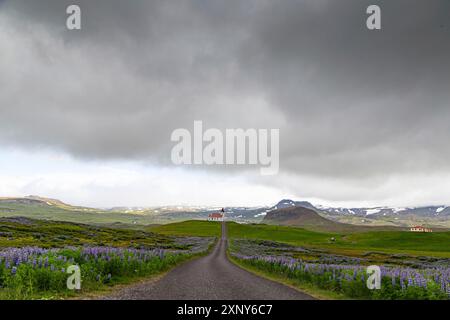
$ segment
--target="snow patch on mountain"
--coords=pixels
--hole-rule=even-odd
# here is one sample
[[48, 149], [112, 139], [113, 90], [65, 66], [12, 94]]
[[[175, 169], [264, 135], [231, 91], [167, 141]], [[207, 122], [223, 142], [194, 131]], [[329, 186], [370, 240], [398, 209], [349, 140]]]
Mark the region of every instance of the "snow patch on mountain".
[[267, 210], [266, 212], [262, 212], [253, 216], [256, 217], [254, 218], [259, 217], [266, 216], [267, 214]]
[[440, 207], [436, 209], [436, 213], [439, 213], [446, 209], [446, 207]]
[[378, 213], [382, 210], [380, 209], [367, 209], [366, 211], [366, 215], [369, 215]]

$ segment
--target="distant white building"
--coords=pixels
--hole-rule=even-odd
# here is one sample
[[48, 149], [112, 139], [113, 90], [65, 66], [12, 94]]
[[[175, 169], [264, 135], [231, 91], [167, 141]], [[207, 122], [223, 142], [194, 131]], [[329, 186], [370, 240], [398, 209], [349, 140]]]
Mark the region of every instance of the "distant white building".
[[223, 221], [223, 214], [219, 213], [211, 213], [213, 214], [209, 214], [208, 219], [210, 221]]
[[414, 226], [410, 228], [410, 231], [413, 232], [433, 232], [431, 228], [426, 228], [422, 226]]

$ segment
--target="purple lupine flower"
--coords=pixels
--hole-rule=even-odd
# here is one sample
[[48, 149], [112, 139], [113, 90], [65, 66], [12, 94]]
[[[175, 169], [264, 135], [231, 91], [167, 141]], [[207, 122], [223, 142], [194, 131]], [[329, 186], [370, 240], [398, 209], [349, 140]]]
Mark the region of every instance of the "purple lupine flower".
[[409, 274], [407, 279], [408, 281], [408, 287], [413, 286], [413, 280], [411, 276]]

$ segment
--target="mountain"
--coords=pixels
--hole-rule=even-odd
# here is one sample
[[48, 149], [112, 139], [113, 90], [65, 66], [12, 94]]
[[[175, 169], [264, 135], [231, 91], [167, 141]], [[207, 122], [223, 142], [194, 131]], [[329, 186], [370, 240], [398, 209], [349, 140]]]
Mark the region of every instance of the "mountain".
[[450, 217], [450, 207], [446, 206], [437, 206], [415, 207], [382, 207], [360, 208], [340, 208], [325, 207], [317, 206], [317, 209], [326, 212], [331, 215], [351, 215], [363, 217], [370, 216], [374, 217], [381, 216], [390, 216], [409, 215], [413, 215], [425, 217], [434, 217], [445, 216]]
[[0, 197], [0, 203], [4, 203], [4, 204], [8, 203], [13, 204], [32, 204], [46, 206], [58, 205], [57, 206], [73, 207], [61, 201], [56, 199], [48, 198], [32, 195], [29, 196], [21, 197]]
[[313, 210], [304, 207], [294, 206], [286, 207], [280, 206], [280, 207], [267, 213], [262, 222], [263, 223], [283, 225], [292, 225], [305, 227], [316, 226], [330, 227], [339, 224], [324, 218], [317, 213]]
[[[218, 212], [222, 208], [203, 206], [170, 206], [148, 207], [117, 207], [100, 209], [69, 205], [59, 200], [45, 197], [35, 196], [29, 196], [25, 197], [0, 197], [0, 217], [24, 217], [36, 219], [52, 220], [101, 224], [110, 224], [119, 223], [132, 226], [139, 225], [159, 224], [187, 220], [206, 220], [211, 213]], [[229, 207], [225, 209], [227, 219], [234, 221], [246, 223], [257, 223], [262, 219], [269, 207]]]
[[295, 201], [288, 199], [284, 199], [280, 201], [275, 205], [275, 206], [270, 209], [273, 210], [286, 208], [295, 207], [302, 207], [311, 209], [315, 210], [316, 208], [310, 203], [306, 201]]
[[141, 217], [133, 214], [127, 214], [123, 212], [114, 212], [86, 207], [72, 206], [61, 201], [54, 199], [35, 196], [28, 196], [26, 197], [0, 197], [0, 217], [7, 218], [20, 217], [34, 219], [72, 222], [90, 224], [106, 224], [119, 223], [129, 225], [133, 225], [137, 224], [144, 225], [155, 223], [155, 219], [150, 216]]
[[[193, 219], [205, 220], [210, 213], [217, 212], [222, 208], [203, 206], [170, 206], [148, 207], [118, 207], [106, 209], [97, 209], [70, 205], [55, 199], [37, 196], [0, 198], [0, 216], [24, 216], [32, 218], [79, 222], [110, 223], [119, 222], [132, 225], [136, 224], [141, 225], [155, 223], [163, 223]], [[303, 208], [315, 211], [320, 217], [332, 222], [349, 225], [368, 226], [394, 226], [409, 227], [413, 225], [423, 225], [434, 228], [450, 228], [450, 207], [446, 206], [410, 207], [397, 208], [391, 207], [349, 208], [336, 207], [337, 208], [314, 205], [306, 201], [296, 201], [288, 199], [283, 199], [273, 206], [247, 207], [225, 207], [225, 215], [228, 220], [244, 223], [257, 223], [263, 221], [266, 216], [273, 211], [290, 208]], [[323, 220], [316, 219], [314, 223], [320, 226]]]
[[268, 212], [279, 209], [297, 207], [307, 208], [313, 210], [326, 219], [351, 225], [376, 226], [392, 226], [409, 227], [413, 225], [422, 224], [430, 227], [439, 228], [450, 228], [450, 206], [444, 206], [404, 207], [375, 207], [357, 208], [327, 207], [318, 205], [314, 205], [305, 201], [295, 201], [288, 199], [284, 199], [266, 211]]
[[450, 217], [450, 206], [441, 205], [437, 206], [411, 207], [370, 207], [354, 208], [332, 207], [328, 207], [317, 205], [316, 206], [306, 201], [295, 201], [288, 199], [283, 199], [274, 206], [268, 209], [271, 210], [281, 209], [291, 207], [302, 207], [310, 209], [332, 216], [345, 216], [345, 215], [361, 217], [368, 217], [372, 218], [377, 217], [395, 217], [409, 215], [424, 217]]
[[354, 232], [371, 231], [390, 230], [399, 229], [395, 227], [384, 227], [364, 226], [360, 226], [342, 223], [330, 220], [323, 217], [315, 211], [311, 209], [299, 206], [289, 206], [291, 207], [286, 207], [269, 211], [262, 221], [262, 223], [289, 226], [294, 226], [316, 231], [337, 232]]

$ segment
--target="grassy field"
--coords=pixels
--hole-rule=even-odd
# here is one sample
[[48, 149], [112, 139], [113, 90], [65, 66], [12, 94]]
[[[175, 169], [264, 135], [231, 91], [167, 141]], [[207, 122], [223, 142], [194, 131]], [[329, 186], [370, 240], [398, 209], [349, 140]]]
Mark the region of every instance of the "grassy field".
[[294, 244], [302, 244], [315, 245], [313, 244], [321, 245], [329, 242], [330, 238], [338, 235], [336, 234], [317, 232], [295, 227], [290, 227], [273, 225], [257, 224], [239, 224], [230, 222], [227, 223], [228, 229], [228, 235], [230, 238], [253, 239], [270, 240]]
[[[422, 233], [416, 233], [400, 231], [388, 231], [353, 233], [329, 233], [317, 232], [294, 227], [257, 224], [240, 224], [232, 222], [227, 222], [229, 239], [254, 239], [274, 241], [294, 245], [322, 249], [330, 252], [353, 255], [385, 253], [392, 254], [397, 253], [444, 257], [450, 257], [450, 232]], [[189, 235], [200, 236], [218, 236], [220, 232], [220, 226], [219, 222], [197, 221], [185, 221], [181, 222], [151, 227], [146, 230], [165, 235], [174, 235], [185, 236]]]
[[166, 235], [187, 236], [198, 236], [219, 237], [221, 230], [221, 226], [219, 222], [215, 222], [195, 220], [181, 222], [149, 227], [146, 230], [160, 234]]
[[158, 246], [159, 247], [170, 247], [175, 246], [174, 240], [166, 236], [140, 230], [117, 229], [65, 222], [47, 221], [24, 218], [0, 218], [0, 248], [11, 247], [38, 246], [44, 248], [59, 248], [69, 246], [85, 246], [83, 245], [96, 246], [131, 247], [142, 248]]
[[321, 211], [322, 216], [328, 219], [342, 223], [355, 225], [360, 226], [388, 226], [395, 227], [393, 226], [409, 228], [414, 225], [421, 225], [433, 227], [434, 229], [439, 228], [450, 228], [450, 219], [444, 216], [440, 217], [422, 217], [407, 215], [400, 215], [395, 217], [387, 216], [370, 217], [370, 216], [363, 217], [359, 216], [347, 215], [330, 215]]
[[370, 252], [401, 253], [446, 257], [450, 257], [450, 232], [428, 233], [417, 233], [397, 231], [386, 231], [343, 234], [315, 232], [293, 227], [266, 225], [247, 225], [232, 223], [228, 223], [228, 234], [230, 238], [253, 239], [267, 240], [281, 242], [299, 246], [322, 248], [337, 253], [353, 255], [358, 255]]

